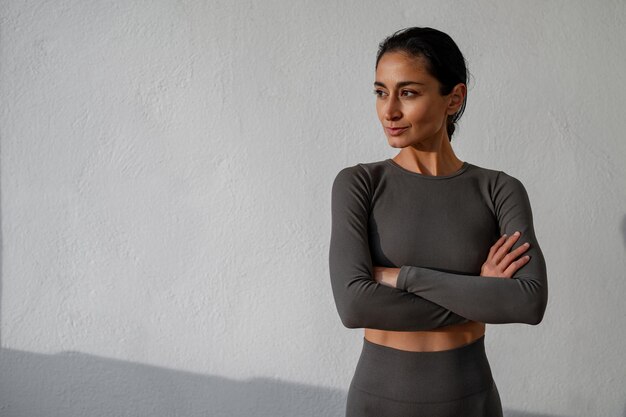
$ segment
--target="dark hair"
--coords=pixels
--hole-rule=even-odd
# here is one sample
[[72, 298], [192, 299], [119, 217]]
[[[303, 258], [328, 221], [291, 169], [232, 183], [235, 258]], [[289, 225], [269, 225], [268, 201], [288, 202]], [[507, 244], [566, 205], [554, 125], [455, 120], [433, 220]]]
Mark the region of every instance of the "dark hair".
[[[376, 69], [383, 54], [397, 51], [404, 52], [417, 58], [423, 58], [427, 72], [441, 83], [440, 94], [445, 95], [449, 94], [457, 83], [467, 84], [469, 73], [466, 66], [466, 61], [458, 47], [451, 37], [445, 33], [429, 27], [410, 27], [395, 32], [380, 43], [376, 59]], [[447, 116], [447, 130], [450, 141], [455, 130], [455, 124], [465, 110], [467, 94], [460, 108], [455, 114]]]

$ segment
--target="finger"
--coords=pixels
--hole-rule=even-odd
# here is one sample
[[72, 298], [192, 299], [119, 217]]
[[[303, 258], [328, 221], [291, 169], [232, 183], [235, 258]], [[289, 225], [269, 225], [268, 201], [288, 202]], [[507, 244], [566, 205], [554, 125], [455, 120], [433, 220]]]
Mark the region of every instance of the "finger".
[[504, 274], [508, 277], [512, 277], [515, 272], [530, 260], [530, 256], [527, 255], [514, 262], [505, 269]]
[[521, 254], [528, 250], [530, 246], [529, 242], [525, 242], [517, 248], [511, 252], [510, 251], [510, 255], [512, 255], [513, 259], [517, 259]]
[[488, 258], [492, 257], [501, 246], [506, 240], [507, 236], [508, 235], [504, 234], [491, 246], [488, 256]]
[[503, 269], [505, 269], [510, 263], [518, 258], [523, 253], [528, 250], [529, 246], [530, 246], [528, 242], [525, 242], [525, 243], [519, 246], [519, 247], [505, 255], [503, 259], [500, 261], [499, 266]]
[[521, 234], [519, 231], [517, 231], [507, 239], [494, 255], [494, 260], [499, 264], [503, 257], [508, 253], [510, 249], [519, 238]]

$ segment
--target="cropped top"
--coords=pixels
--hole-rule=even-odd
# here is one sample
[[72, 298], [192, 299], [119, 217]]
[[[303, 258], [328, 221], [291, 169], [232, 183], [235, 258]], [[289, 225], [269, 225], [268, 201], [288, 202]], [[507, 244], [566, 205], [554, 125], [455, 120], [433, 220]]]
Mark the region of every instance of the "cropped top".
[[[342, 324], [349, 328], [369, 328], [400, 331], [428, 330], [471, 320], [486, 323], [517, 323], [538, 324], [542, 319], [547, 305], [548, 293], [546, 266], [543, 254], [535, 236], [531, 207], [526, 189], [518, 179], [504, 172], [485, 168], [466, 162], [454, 173], [442, 176], [430, 176], [407, 170], [392, 159], [381, 160], [342, 168], [333, 181], [331, 195], [331, 228], [329, 252], [329, 273], [334, 300]], [[522, 233], [510, 251], [527, 242], [531, 245], [525, 253], [531, 259], [509, 278], [479, 276], [491, 247], [502, 234], [512, 235], [516, 230]], [[373, 269], [374, 265], [400, 268], [396, 289], [374, 281]]]

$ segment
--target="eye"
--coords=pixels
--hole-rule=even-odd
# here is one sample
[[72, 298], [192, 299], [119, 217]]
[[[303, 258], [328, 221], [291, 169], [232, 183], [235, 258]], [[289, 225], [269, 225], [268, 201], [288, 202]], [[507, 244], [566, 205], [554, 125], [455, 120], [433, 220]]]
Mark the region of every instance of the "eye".
[[411, 90], [402, 90], [401, 93], [402, 96], [411, 97], [420, 95], [419, 94], [419, 93], [415, 91]]
[[375, 89], [373, 92], [374, 96], [375, 95], [379, 98], [380, 98], [387, 94], [382, 90], [380, 89]]

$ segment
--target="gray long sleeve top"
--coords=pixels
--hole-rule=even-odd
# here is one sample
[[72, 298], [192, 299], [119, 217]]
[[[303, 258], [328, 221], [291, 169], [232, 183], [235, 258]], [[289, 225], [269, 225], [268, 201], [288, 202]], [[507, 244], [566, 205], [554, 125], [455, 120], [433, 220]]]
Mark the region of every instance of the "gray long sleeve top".
[[[545, 260], [535, 235], [529, 198], [522, 182], [504, 172], [480, 167], [467, 162], [456, 172], [445, 176], [430, 176], [409, 171], [390, 159], [358, 164], [341, 169], [333, 181], [331, 195], [331, 233], [329, 253], [329, 272], [334, 299], [341, 321], [346, 327], [404, 331], [427, 330], [471, 320], [488, 323], [520, 323], [537, 324], [542, 320], [547, 302], [548, 290]], [[502, 234], [512, 235], [517, 230], [522, 234], [510, 251], [527, 241], [531, 245], [524, 254], [532, 258], [510, 278], [484, 277], [479, 275], [490, 248]], [[400, 268], [396, 289], [377, 282], [373, 278], [373, 265]]]

